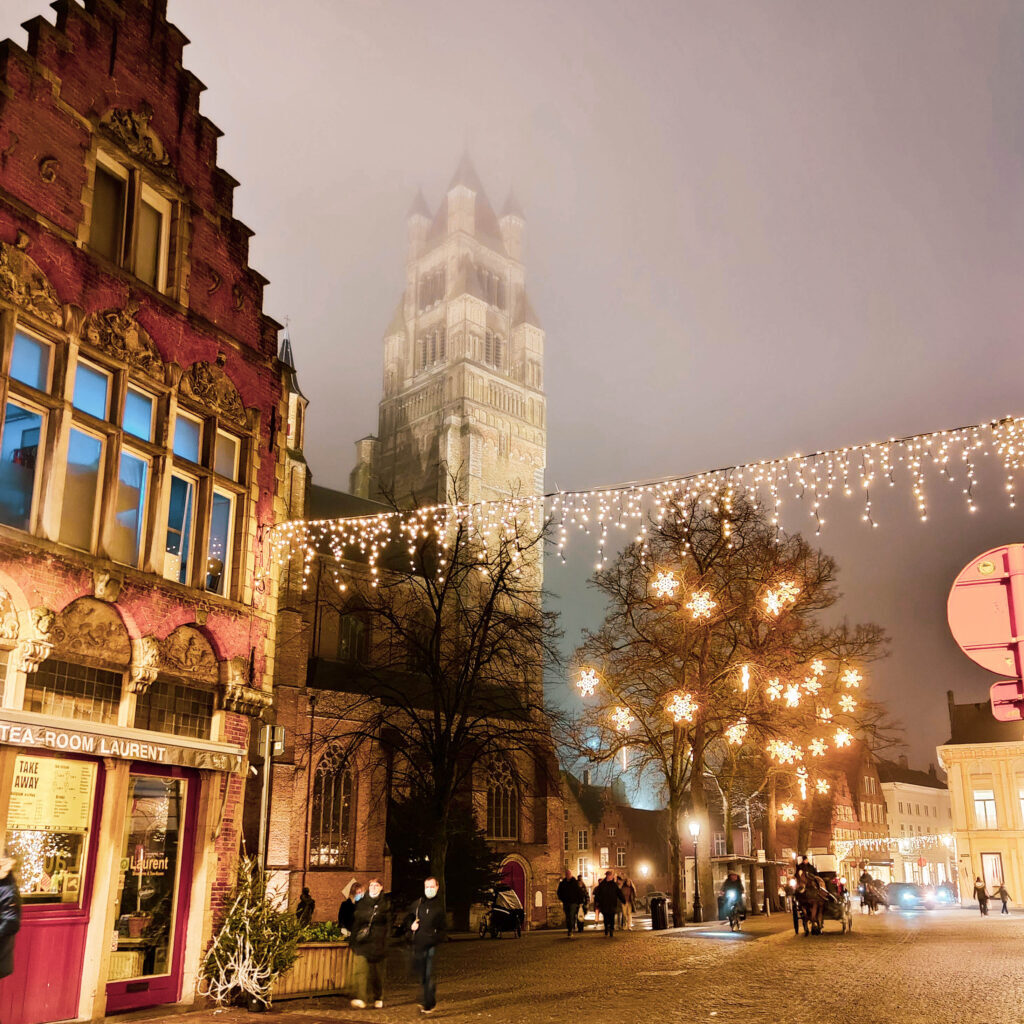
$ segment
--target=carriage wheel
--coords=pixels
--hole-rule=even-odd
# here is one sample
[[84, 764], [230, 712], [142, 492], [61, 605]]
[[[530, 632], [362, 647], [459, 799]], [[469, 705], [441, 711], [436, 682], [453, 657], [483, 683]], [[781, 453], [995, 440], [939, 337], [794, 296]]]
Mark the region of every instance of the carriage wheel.
[[517, 939], [521, 938], [522, 932], [522, 926], [517, 924], [515, 931], [515, 936]]

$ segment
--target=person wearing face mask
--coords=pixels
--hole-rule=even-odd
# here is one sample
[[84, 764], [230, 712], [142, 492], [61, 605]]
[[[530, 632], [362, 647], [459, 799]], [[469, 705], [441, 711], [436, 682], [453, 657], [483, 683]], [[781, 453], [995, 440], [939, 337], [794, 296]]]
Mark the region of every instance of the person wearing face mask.
[[338, 915], [338, 925], [344, 936], [349, 936], [353, 931], [354, 916], [356, 907], [363, 893], [361, 884], [353, 880], [348, 887], [345, 900], [340, 904]]
[[414, 906], [414, 919], [410, 926], [415, 975], [422, 986], [421, 1013], [430, 1014], [436, 1006], [436, 989], [434, 977], [434, 957], [436, 948], [446, 937], [446, 916], [443, 902], [439, 894], [439, 886], [436, 878], [430, 877], [424, 881], [424, 894]]
[[389, 923], [389, 909], [380, 878], [374, 878], [369, 881], [366, 894], [357, 901], [353, 918], [353, 930], [350, 944], [353, 954], [353, 971], [356, 995], [351, 1001], [352, 1007], [362, 1009], [372, 1000], [374, 1008], [383, 1009], [383, 982], [384, 962], [386, 958]]

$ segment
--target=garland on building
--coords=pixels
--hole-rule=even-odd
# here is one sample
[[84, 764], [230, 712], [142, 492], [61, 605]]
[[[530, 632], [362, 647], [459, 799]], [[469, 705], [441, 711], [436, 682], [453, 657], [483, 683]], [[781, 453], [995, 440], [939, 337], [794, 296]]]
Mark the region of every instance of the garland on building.
[[903, 855], [926, 849], [931, 849], [942, 846], [948, 849], [955, 849], [955, 837], [950, 832], [941, 834], [925, 834], [908, 837], [882, 837], [860, 838], [856, 840], [836, 840], [834, 844], [837, 860], [841, 862], [849, 858], [853, 850], [871, 851], [898, 852]]

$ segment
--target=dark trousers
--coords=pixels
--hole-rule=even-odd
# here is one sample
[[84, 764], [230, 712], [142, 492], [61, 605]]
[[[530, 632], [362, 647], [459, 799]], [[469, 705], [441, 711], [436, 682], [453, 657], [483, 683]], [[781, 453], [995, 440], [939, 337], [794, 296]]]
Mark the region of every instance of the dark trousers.
[[579, 904], [563, 904], [565, 916], [567, 933], [570, 937], [576, 929]]
[[1007, 901], [1002, 901], [1002, 905], [1001, 914], [1008, 914], [1008, 906]]
[[602, 913], [604, 924], [604, 934], [607, 936], [613, 936], [615, 925], [615, 920], [617, 911], [617, 907], [616, 910], [608, 911], [602, 911]]
[[979, 907], [981, 915], [986, 916], [988, 913], [988, 900], [979, 900]]
[[364, 957], [355, 954], [353, 961], [354, 986], [356, 997], [368, 1003], [382, 1000], [383, 994], [384, 961], [369, 961]]
[[434, 976], [434, 963], [435, 947], [430, 947], [426, 949], [415, 951], [413, 957], [414, 971], [416, 978], [422, 989], [421, 1004], [424, 1010], [432, 1010], [436, 1004], [436, 988]]

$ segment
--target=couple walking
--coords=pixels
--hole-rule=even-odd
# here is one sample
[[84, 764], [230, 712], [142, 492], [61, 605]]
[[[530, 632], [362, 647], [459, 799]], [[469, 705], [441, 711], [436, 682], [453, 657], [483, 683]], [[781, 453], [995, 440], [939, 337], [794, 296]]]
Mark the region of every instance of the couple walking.
[[[595, 912], [601, 914], [604, 925], [604, 935], [613, 938], [616, 920], [621, 910], [624, 925], [632, 928], [631, 913], [636, 891], [629, 880], [621, 880], [621, 885], [616, 881], [613, 870], [608, 869], [604, 878], [594, 889]], [[571, 939], [575, 929], [581, 898], [580, 891], [583, 886], [567, 869], [564, 877], [558, 886], [557, 895], [565, 911], [567, 934]]]

